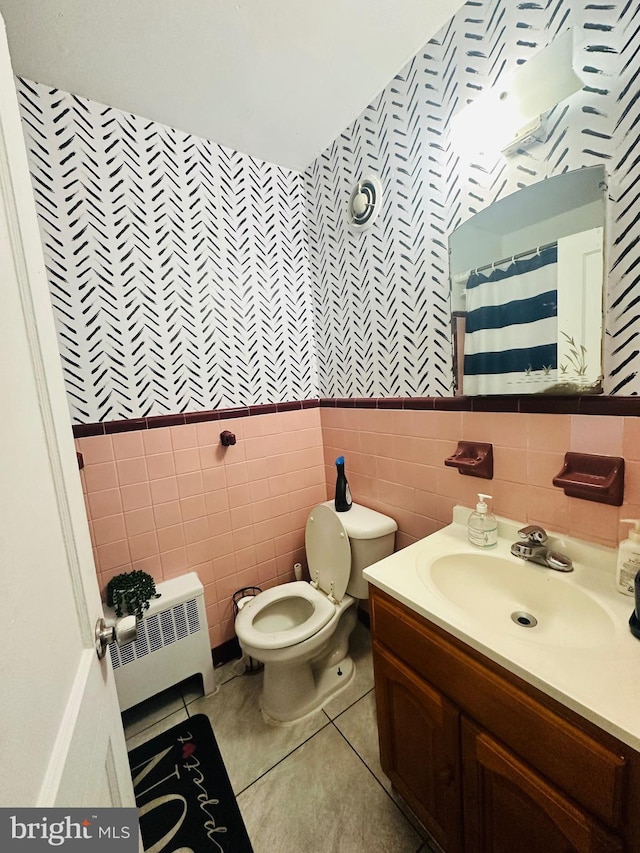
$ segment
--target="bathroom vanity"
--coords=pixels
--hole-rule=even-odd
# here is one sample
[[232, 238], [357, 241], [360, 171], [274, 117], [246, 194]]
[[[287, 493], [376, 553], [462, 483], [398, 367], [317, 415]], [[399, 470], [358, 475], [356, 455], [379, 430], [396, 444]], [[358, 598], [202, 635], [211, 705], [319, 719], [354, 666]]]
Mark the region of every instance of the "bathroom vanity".
[[[515, 574], [515, 587], [487, 589], [478, 552], [467, 545], [464, 524], [455, 524], [371, 567], [364, 573], [370, 583], [374, 660], [381, 764], [393, 784], [446, 853], [504, 851], [603, 853], [640, 850], [640, 643], [629, 633], [627, 624], [634, 600], [614, 592], [615, 551], [566, 539], [560, 543], [574, 561], [573, 579], [557, 578], [540, 566], [534, 567], [508, 555], [508, 547], [519, 526], [499, 520], [500, 541], [493, 554], [481, 554], [488, 567], [496, 561]], [[562, 631], [562, 609], [570, 609], [572, 591], [576, 591], [577, 610], [584, 620], [583, 640], [567, 614], [567, 632]], [[477, 584], [462, 571], [462, 584], [472, 587], [467, 598], [458, 597], [452, 578], [467, 559], [477, 577]], [[539, 627], [525, 628], [500, 608], [519, 613], [528, 610], [537, 613]], [[447, 584], [436, 583], [440, 562], [450, 576]], [[590, 618], [601, 619], [594, 636], [588, 632]], [[465, 520], [469, 510], [456, 508], [454, 519]], [[496, 611], [482, 606], [484, 598], [496, 602]], [[488, 570], [489, 585], [502, 582]], [[525, 572], [522, 586], [516, 573]]]

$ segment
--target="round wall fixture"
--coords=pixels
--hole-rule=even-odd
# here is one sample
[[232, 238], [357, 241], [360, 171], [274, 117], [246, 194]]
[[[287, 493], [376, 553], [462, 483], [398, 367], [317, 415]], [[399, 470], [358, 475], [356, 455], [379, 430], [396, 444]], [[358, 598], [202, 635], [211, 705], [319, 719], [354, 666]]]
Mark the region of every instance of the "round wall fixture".
[[349, 215], [351, 226], [359, 230], [368, 227], [372, 224], [379, 212], [382, 200], [382, 188], [378, 179], [374, 176], [367, 176], [358, 181], [351, 194], [349, 202]]

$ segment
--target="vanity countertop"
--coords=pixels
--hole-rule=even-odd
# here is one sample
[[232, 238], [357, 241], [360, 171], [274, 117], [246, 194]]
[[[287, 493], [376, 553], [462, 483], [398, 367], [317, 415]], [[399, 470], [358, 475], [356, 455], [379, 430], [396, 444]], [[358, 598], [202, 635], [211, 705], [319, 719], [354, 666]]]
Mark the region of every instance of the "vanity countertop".
[[[522, 526], [508, 519], [498, 518], [498, 545], [488, 550], [476, 548], [468, 542], [466, 523], [470, 509], [455, 506], [453, 524], [401, 550], [366, 569], [363, 574], [369, 582], [490, 659], [640, 752], [640, 641], [631, 634], [628, 623], [635, 604], [633, 597], [619, 594], [615, 586], [616, 550], [548, 531], [551, 547], [572, 557], [575, 570], [565, 575], [542, 566], [534, 566], [559, 590], [558, 584], [578, 585], [612, 620], [607, 638], [601, 642], [590, 637], [588, 619], [584, 625], [585, 641], [557, 642], [535, 629], [523, 628], [513, 622], [508, 611], [496, 619], [452, 603], [433, 582], [428, 567], [436, 558], [453, 554], [468, 555], [487, 554], [512, 562], [514, 572], [522, 571], [523, 561], [510, 554], [510, 545], [518, 539], [517, 530]], [[514, 598], [514, 608], [527, 609], [528, 601], [517, 602]]]

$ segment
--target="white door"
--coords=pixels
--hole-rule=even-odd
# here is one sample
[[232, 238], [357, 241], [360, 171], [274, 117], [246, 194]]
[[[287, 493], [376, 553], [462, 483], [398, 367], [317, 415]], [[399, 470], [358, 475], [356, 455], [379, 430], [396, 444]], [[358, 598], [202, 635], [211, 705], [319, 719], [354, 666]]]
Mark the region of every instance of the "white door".
[[563, 283], [558, 289], [558, 377], [560, 381], [570, 381], [587, 387], [597, 385], [602, 379], [602, 355], [604, 314], [603, 301], [604, 259], [604, 228], [598, 227], [558, 239], [558, 281]]
[[135, 805], [114, 681], [108, 658], [99, 662], [94, 647], [94, 627], [102, 612], [63, 382], [4, 25], [0, 17], [0, 594], [0, 806], [102, 807]]

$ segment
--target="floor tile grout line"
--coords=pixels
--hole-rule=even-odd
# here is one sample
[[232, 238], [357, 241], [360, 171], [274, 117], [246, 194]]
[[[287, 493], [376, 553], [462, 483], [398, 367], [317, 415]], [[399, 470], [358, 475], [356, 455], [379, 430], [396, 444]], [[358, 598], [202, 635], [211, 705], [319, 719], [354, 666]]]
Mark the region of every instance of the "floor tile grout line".
[[[234, 795], [236, 799], [265, 777], [302, 747], [306, 745], [331, 724], [343, 740], [368, 771], [394, 805], [400, 814], [419, 837], [419, 843], [414, 853], [434, 853], [428, 839], [422, 837], [422, 831], [388, 791], [355, 747], [337, 725], [338, 720], [362, 700], [375, 690], [374, 684], [333, 717], [324, 707], [318, 709], [324, 714], [326, 721], [314, 732], [306, 738]], [[181, 701], [183, 707], [173, 710], [166, 709], [166, 713], [128, 737], [136, 737], [151, 729], [174, 714], [179, 713], [184, 710], [189, 720], [193, 715], [189, 707], [194, 703], [205, 697], [202, 693], [189, 698], [186, 690], [176, 685], [178, 689], [178, 694], [175, 698]], [[218, 693], [223, 686], [246, 674], [236, 672], [217, 684], [213, 693]], [[205, 710], [197, 711], [209, 716]]]
[[[333, 718], [328, 713], [324, 708], [318, 709], [324, 714], [326, 721], [319, 729], [283, 756], [274, 764], [262, 773], [234, 795], [238, 797], [294, 753], [301, 747], [326, 728], [326, 727], [356, 704], [375, 688], [371, 687]], [[188, 718], [192, 716], [189, 706], [195, 702], [207, 697], [200, 696], [196, 697], [188, 702], [185, 699], [184, 694], [182, 697]], [[246, 673], [239, 673], [233, 675], [218, 685], [220, 689], [225, 685], [238, 678], [242, 677]]]
[[323, 709], [329, 718], [332, 722], [337, 719], [350, 710], [363, 699], [372, 692], [376, 688], [373, 686], [368, 689], [359, 697], [333, 717], [330, 716], [324, 708]]
[[[323, 706], [319, 710], [326, 716], [326, 722], [315, 732], [295, 747], [285, 755], [280, 758], [277, 762], [267, 769], [238, 792], [234, 794], [237, 798], [270, 772], [285, 760], [291, 756], [302, 746], [309, 742], [314, 737], [326, 728], [328, 724], [333, 724], [335, 720], [352, 708], [374, 690], [373, 684], [372, 686], [332, 718]], [[217, 686], [220, 688], [247, 673], [236, 673]], [[194, 702], [204, 697], [199, 695], [189, 702], [185, 702], [185, 707], [188, 717], [192, 717], [188, 706]], [[348, 684], [345, 688], [347, 690]]]
[[[335, 721], [375, 689], [371, 688], [332, 719], [325, 710], [321, 709], [326, 718], [326, 722], [316, 731], [295, 747], [254, 780], [239, 791], [233, 794], [236, 799], [273, 770], [293, 755], [298, 749], [307, 744], [315, 737], [331, 725], [353, 752], [371, 775], [412, 828], [420, 835], [419, 831], [411, 820], [388, 792], [359, 753], [337, 725]], [[421, 838], [415, 853], [433, 853], [428, 840]], [[169, 711], [166, 715], [152, 723], [130, 737], [134, 737], [151, 728], [178, 711]], [[181, 698], [188, 718], [192, 717], [187, 706], [203, 697], [196, 697], [188, 703], [183, 694]], [[234, 676], [230, 681], [239, 676]]]
[[331, 724], [339, 731], [334, 723], [334, 719], [336, 719], [356, 704], [373, 690], [373, 687], [368, 690], [359, 698], [338, 714], [335, 718], [331, 718], [324, 708], [319, 709], [326, 716], [326, 722], [315, 732], [295, 747], [259, 776], [248, 785], [236, 794], [236, 797], [243, 793], [272, 770], [285, 760], [294, 754], [300, 747], [305, 745], [317, 735]]
[[[422, 838], [419, 830], [390, 795], [368, 765], [343, 733], [325, 711], [321, 709], [327, 717], [327, 723], [311, 735], [244, 788], [234, 795], [237, 799], [259, 781], [269, 774], [275, 768], [294, 755], [294, 753], [330, 726], [333, 727], [379, 785], [400, 814], [419, 837], [418, 845], [415, 849], [415, 853], [433, 853], [427, 839]], [[357, 700], [334, 719], [336, 719], [356, 704]], [[367, 695], [372, 691], [368, 690], [361, 698]]]
[[375, 781], [381, 788], [405, 820], [412, 828], [421, 839], [420, 843], [415, 853], [420, 852], [420, 846], [424, 844], [425, 840], [422, 836], [420, 831], [413, 822], [390, 794], [382, 783], [343, 732], [339, 728], [333, 719], [331, 723], [353, 752], [364, 766]]
[[[417, 818], [414, 818], [405, 812], [401, 805], [398, 804], [389, 793], [362, 756], [358, 752], [354, 746], [336, 724], [337, 720], [360, 701], [360, 699], [354, 702], [347, 708], [331, 720], [332, 723], [353, 751], [392, 801], [404, 817], [421, 837], [423, 830]], [[421, 848], [425, 846], [425, 853], [432, 853], [432, 849], [427, 839], [422, 838], [421, 844], [415, 853], [420, 853]], [[372, 692], [375, 692], [375, 685], [360, 698], [363, 699]]]
[[255, 784], [270, 773], [273, 769], [281, 764], [302, 747], [308, 743], [321, 732], [325, 730], [328, 726], [332, 724], [331, 720], [327, 718], [327, 722], [323, 724], [320, 728], [295, 747], [289, 752], [283, 756], [274, 764], [262, 773], [237, 793], [235, 793], [236, 799]]

